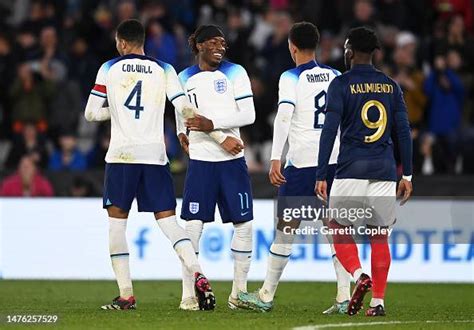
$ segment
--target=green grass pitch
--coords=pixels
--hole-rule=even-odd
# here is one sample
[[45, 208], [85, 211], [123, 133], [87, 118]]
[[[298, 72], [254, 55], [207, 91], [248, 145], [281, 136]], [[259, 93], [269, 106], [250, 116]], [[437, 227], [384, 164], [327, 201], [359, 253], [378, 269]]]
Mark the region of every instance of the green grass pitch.
[[[304, 326], [311, 326], [315, 329], [333, 328], [337, 324], [344, 328], [371, 329], [474, 329], [474, 286], [470, 284], [409, 284], [389, 283], [386, 300], [387, 317], [370, 318], [360, 315], [351, 317], [344, 315], [325, 316], [320, 313], [332, 303], [335, 287], [334, 283], [298, 282], [284, 282], [279, 285], [274, 310], [269, 313], [258, 313], [251, 311], [230, 311], [226, 304], [231, 282], [213, 282], [213, 288], [216, 294], [217, 306], [215, 311], [186, 312], [178, 310], [182, 285], [177, 281], [134, 281], [134, 287], [138, 308], [134, 311], [101, 311], [99, 306], [110, 301], [117, 293], [115, 282], [109, 281], [20, 281], [0, 280], [0, 314], [1, 318], [0, 329], [18, 328], [93, 329], [288, 329]], [[12, 325], [6, 323], [6, 316], [14, 314], [55, 314], [59, 316], [59, 323], [52, 325]], [[260, 283], [249, 283], [249, 290], [255, 290]], [[371, 326], [367, 324], [355, 327], [359, 323], [378, 322]]]

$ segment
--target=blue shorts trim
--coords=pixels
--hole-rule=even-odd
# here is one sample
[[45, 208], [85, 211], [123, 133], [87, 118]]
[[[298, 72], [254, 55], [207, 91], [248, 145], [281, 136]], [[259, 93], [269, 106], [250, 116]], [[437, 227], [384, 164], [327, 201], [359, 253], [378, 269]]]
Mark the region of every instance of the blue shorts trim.
[[217, 204], [223, 223], [240, 223], [249, 221], [253, 219], [253, 201], [250, 178], [245, 160], [242, 156], [241, 158], [232, 160], [219, 162], [213, 162], [194, 160], [190, 160], [186, 176], [181, 214], [181, 218], [185, 220], [200, 220], [204, 222], [213, 222], [215, 217], [215, 208]]
[[138, 212], [160, 212], [164, 211], [175, 210], [176, 206], [176, 202], [172, 177], [168, 165], [130, 164], [106, 163], [104, 186], [103, 209], [113, 205], [125, 211], [129, 211], [134, 198], [137, 198]]

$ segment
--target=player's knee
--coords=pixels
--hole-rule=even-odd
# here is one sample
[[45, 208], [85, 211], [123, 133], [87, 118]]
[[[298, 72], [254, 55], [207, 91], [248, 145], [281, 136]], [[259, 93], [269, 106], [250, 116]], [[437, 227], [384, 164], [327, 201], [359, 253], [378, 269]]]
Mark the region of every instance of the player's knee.
[[238, 240], [250, 243], [252, 242], [252, 221], [248, 221], [243, 223], [234, 224], [234, 239], [238, 239]]
[[107, 208], [108, 216], [113, 218], [122, 219], [127, 219], [128, 217], [129, 211], [126, 211], [116, 206], [112, 205]]

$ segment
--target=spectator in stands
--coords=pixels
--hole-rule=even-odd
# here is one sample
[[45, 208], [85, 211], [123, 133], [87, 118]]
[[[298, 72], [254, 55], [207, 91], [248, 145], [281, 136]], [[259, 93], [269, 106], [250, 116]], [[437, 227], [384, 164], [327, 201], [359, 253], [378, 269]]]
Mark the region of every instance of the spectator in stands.
[[47, 127], [46, 119], [47, 113], [47, 105], [53, 95], [55, 86], [54, 83], [44, 78], [42, 74], [44, 70], [43, 65], [39, 67], [29, 63], [22, 63], [18, 68], [18, 75], [10, 90], [10, 102], [12, 109], [13, 131], [20, 134], [24, 122], [34, 122], [40, 131], [44, 132]]
[[43, 138], [38, 136], [37, 128], [34, 123], [28, 122], [24, 124], [21, 136], [17, 137], [10, 150], [5, 166], [9, 169], [13, 169], [17, 167], [22, 157], [26, 155], [29, 155], [31, 159], [35, 162], [36, 166], [42, 169], [46, 168], [48, 161], [48, 155], [45, 142]]
[[284, 71], [294, 67], [294, 64], [288, 50], [288, 34], [292, 24], [291, 16], [285, 12], [280, 12], [275, 15], [273, 22], [272, 21], [274, 30], [272, 35], [266, 40], [266, 43], [260, 54], [265, 60], [264, 73], [263, 71], [265, 82], [271, 90], [277, 91], [277, 88], [280, 75]]
[[0, 187], [0, 196], [9, 197], [50, 197], [54, 195], [53, 189], [47, 178], [44, 177], [37, 171], [34, 160], [29, 156], [24, 156], [21, 160], [19, 164], [17, 173], [5, 178]]
[[153, 57], [173, 65], [174, 67], [177, 62], [177, 46], [176, 39], [173, 34], [169, 31], [167, 31], [163, 25], [162, 21], [155, 19], [149, 23], [147, 31], [147, 37], [145, 43], [145, 53], [149, 56]]
[[40, 33], [40, 49], [33, 60], [32, 65], [36, 66], [41, 68], [41, 73], [44, 79], [55, 81], [63, 81], [67, 74], [67, 58], [63, 52], [58, 46], [58, 38], [56, 28], [53, 26], [45, 26]]
[[398, 82], [403, 92], [408, 111], [408, 116], [412, 130], [412, 136], [414, 140], [414, 166], [415, 172], [421, 171], [422, 160], [419, 151], [420, 148], [419, 143], [420, 131], [423, 127], [426, 103], [426, 96], [423, 91], [424, 75], [416, 66], [416, 39], [414, 35], [409, 32], [402, 32], [397, 36], [396, 47], [394, 51], [393, 58], [394, 65], [390, 73], [394, 80]]
[[11, 82], [15, 80], [16, 54], [13, 53], [11, 43], [6, 34], [0, 34], [0, 108], [0, 138], [9, 136], [10, 126], [10, 104], [8, 96], [8, 92]]
[[445, 54], [436, 56], [434, 64], [434, 70], [430, 73], [425, 82], [424, 87], [425, 93], [430, 99], [428, 111], [428, 131], [434, 138], [426, 138], [424, 148], [426, 155], [424, 167], [424, 174], [430, 174], [429, 166], [431, 150], [433, 150], [433, 159], [434, 170], [438, 172], [454, 172], [456, 165], [458, 153], [459, 132], [464, 96], [464, 89], [461, 81], [459, 77], [454, 71], [447, 67]]
[[77, 139], [76, 135], [74, 131], [65, 131], [60, 135], [59, 140], [59, 149], [53, 152], [50, 158], [49, 165], [49, 169], [56, 171], [62, 170], [81, 171], [87, 169], [87, 164], [85, 156], [81, 153], [77, 147]]
[[70, 61], [68, 69], [70, 79], [79, 83], [81, 92], [82, 100], [85, 102], [89, 96], [91, 88], [94, 84], [97, 72], [99, 68], [100, 64], [98, 61], [97, 57], [91, 50], [85, 38], [80, 36], [74, 39], [70, 48], [70, 54], [69, 52]]
[[98, 134], [96, 143], [87, 155], [88, 168], [93, 169], [103, 169], [105, 165], [105, 157], [109, 147], [110, 141], [110, 126], [109, 122], [101, 124], [98, 130]]
[[230, 61], [237, 63], [243, 66], [248, 70], [254, 66], [252, 59], [255, 55], [255, 52], [253, 48], [248, 42], [250, 34], [249, 29], [245, 26], [241, 10], [236, 8], [234, 8], [229, 11], [226, 33], [226, 40], [228, 48], [226, 55]]

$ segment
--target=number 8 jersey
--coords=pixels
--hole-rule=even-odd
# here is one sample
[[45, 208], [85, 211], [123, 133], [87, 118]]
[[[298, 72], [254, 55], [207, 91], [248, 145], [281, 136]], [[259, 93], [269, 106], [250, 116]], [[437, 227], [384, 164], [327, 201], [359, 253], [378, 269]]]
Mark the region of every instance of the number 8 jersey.
[[[288, 139], [289, 147], [287, 158], [286, 166], [294, 166], [298, 168], [311, 167], [317, 166], [318, 158], [318, 150], [319, 140], [324, 122], [327, 92], [330, 82], [341, 73], [327, 66], [321, 65], [313, 60], [293, 69], [287, 70], [281, 75], [279, 83], [279, 99], [278, 106], [286, 104], [294, 108], [292, 116]], [[331, 156], [330, 163], [336, 163], [339, 146], [337, 139]], [[280, 159], [279, 155], [273, 155], [277, 149], [274, 149], [272, 153], [272, 159]]]
[[163, 165], [168, 162], [164, 140], [163, 120], [166, 98], [172, 101], [184, 95], [176, 73], [173, 67], [169, 64], [144, 55], [130, 54], [113, 59], [104, 63], [99, 70], [94, 87], [90, 94], [106, 98], [111, 116], [111, 136], [110, 145], [105, 159], [107, 163], [133, 163]]

